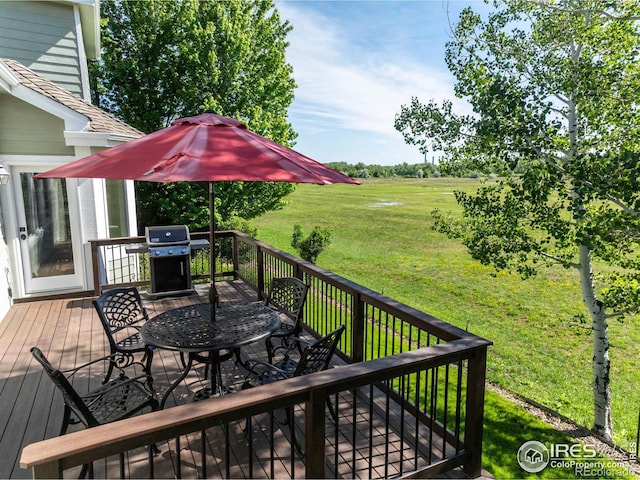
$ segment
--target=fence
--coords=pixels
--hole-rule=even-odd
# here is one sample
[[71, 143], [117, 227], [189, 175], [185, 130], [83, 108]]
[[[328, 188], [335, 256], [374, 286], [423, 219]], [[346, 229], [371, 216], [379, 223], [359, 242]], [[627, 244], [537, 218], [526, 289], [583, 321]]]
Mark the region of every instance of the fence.
[[[49, 440], [27, 447], [23, 453], [22, 464], [33, 467], [35, 477], [58, 477], [68, 468], [156, 442], [173, 442], [176, 456], [171, 466], [181, 475], [180, 446], [181, 435], [193, 444], [193, 435], [200, 431], [201, 454], [198, 475], [206, 477], [212, 442], [205, 439], [218, 435], [224, 450], [214, 456], [224, 459], [224, 477], [258, 477], [254, 467], [257, 461], [265, 476], [295, 476], [296, 464], [306, 477], [375, 476], [395, 476], [409, 473], [435, 474], [462, 465], [468, 476], [477, 477], [481, 471], [482, 429], [487, 341], [236, 231], [216, 233], [222, 242], [216, 247], [222, 254], [217, 261], [217, 276], [242, 279], [264, 297], [271, 278], [278, 276], [297, 276], [310, 285], [303, 319], [307, 330], [319, 337], [341, 325], [347, 326], [337, 353], [347, 364], [341, 367], [259, 388], [260, 394], [247, 390], [211, 401], [181, 406], [147, 415]], [[96, 291], [121, 284], [146, 285], [143, 253], [131, 253], [116, 268], [132, 269], [135, 265], [139, 276], [126, 282], [109, 283], [109, 278], [122, 279], [119, 275], [109, 275], [109, 250], [144, 241], [141, 237], [92, 242]], [[305, 455], [296, 452], [293, 440], [282, 454], [276, 443], [281, 441], [274, 428], [274, 411], [293, 406], [303, 421], [294, 424], [304, 426]], [[266, 447], [257, 452], [254, 438], [239, 427], [247, 418], [258, 423]], [[326, 423], [324, 406], [327, 396], [338, 413], [336, 420]], [[208, 264], [195, 270], [197, 278], [208, 278]], [[130, 476], [153, 476], [146, 473], [131, 471]], [[238, 445], [246, 445], [246, 454], [238, 454]], [[149, 460], [151, 475], [157, 461]], [[291, 463], [282, 471], [283, 458]], [[268, 421], [259, 418], [266, 413]]]

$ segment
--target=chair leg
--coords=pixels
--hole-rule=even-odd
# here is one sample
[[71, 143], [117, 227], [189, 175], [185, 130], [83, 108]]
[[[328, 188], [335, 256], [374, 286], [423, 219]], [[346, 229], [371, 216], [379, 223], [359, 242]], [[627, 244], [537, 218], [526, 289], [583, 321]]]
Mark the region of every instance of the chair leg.
[[184, 352], [180, 352], [180, 358], [183, 370], [185, 367], [186, 369], [187, 361], [186, 363]]
[[273, 348], [274, 348], [270, 337], [265, 340], [265, 345], [268, 357], [268, 363], [271, 364], [273, 363]]
[[234, 348], [233, 351], [233, 355], [234, 355], [236, 359], [235, 361], [236, 365], [240, 365], [246, 368], [245, 366], [245, 362], [242, 360], [241, 353], [241, 349], [239, 348]]
[[102, 384], [107, 384], [109, 381], [113, 372], [114, 368], [114, 362], [112, 358], [109, 362], [109, 366], [107, 372], [103, 381]]
[[80, 479], [84, 479], [87, 475], [88, 474], [88, 477], [92, 479], [95, 478], [93, 463], [88, 463], [90, 464], [83, 464], [81, 471], [78, 477]]
[[64, 435], [66, 434], [68, 427], [70, 423], [71, 411], [67, 406], [65, 402], [63, 416], [63, 420], [59, 434], [59, 436]]
[[334, 409], [334, 408], [329, 397], [327, 397], [326, 400], [326, 404], [332, 418], [333, 418], [334, 422], [337, 421], [338, 414], [336, 409]]
[[151, 366], [154, 353], [153, 350], [149, 349], [145, 352], [146, 363], [144, 368], [145, 374], [147, 378], [147, 382], [152, 390], [153, 390], [154, 385], [153, 384], [153, 378], [151, 374]]

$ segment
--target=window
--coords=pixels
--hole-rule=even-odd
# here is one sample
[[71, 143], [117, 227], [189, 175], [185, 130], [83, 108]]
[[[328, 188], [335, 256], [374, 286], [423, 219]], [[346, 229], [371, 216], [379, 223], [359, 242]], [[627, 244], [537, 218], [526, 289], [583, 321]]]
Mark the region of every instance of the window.
[[106, 189], [107, 205], [109, 228], [109, 238], [125, 237], [129, 236], [127, 212], [127, 199], [125, 189], [125, 185], [123, 180], [119, 180], [105, 179]]

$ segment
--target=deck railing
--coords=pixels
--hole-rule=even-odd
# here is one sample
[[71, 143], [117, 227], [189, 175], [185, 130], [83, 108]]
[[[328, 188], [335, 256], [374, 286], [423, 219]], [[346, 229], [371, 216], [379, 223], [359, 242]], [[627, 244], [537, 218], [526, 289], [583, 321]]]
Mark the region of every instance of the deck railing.
[[[303, 318], [307, 330], [320, 337], [342, 324], [348, 327], [337, 352], [347, 365], [324, 372], [230, 395], [211, 401], [171, 408], [171, 414], [159, 412], [45, 441], [28, 447], [23, 451], [22, 464], [33, 469], [36, 478], [61, 476], [65, 469], [155, 442], [162, 442], [185, 435], [191, 443], [194, 433], [217, 427], [217, 433], [208, 430], [201, 443], [205, 449], [205, 436], [221, 435], [226, 477], [254, 477], [252, 445], [251, 428], [245, 433], [238, 425], [248, 418], [261, 422], [260, 435], [274, 431], [273, 410], [298, 405], [297, 411], [302, 420], [293, 423], [304, 426], [305, 455], [296, 452], [293, 440], [287, 452], [277, 452], [273, 433], [268, 438], [271, 445], [262, 455], [270, 455], [270, 477], [284, 475], [276, 467], [285, 457], [291, 460], [285, 474], [295, 478], [295, 466], [299, 464], [297, 477], [353, 477], [361, 467], [354, 449], [351, 461], [341, 445], [347, 437], [352, 448], [371, 452], [387, 448], [384, 468], [394, 468], [393, 472], [376, 470], [361, 475], [367, 477], [435, 473], [462, 466], [467, 476], [476, 477], [481, 473], [482, 434], [487, 341], [236, 231], [217, 233], [223, 255], [216, 267], [219, 276], [231, 276], [244, 280], [263, 297], [272, 277], [297, 276], [310, 285]], [[141, 254], [128, 254], [113, 263], [112, 249], [126, 250], [125, 245], [140, 242], [141, 238], [92, 242], [96, 290], [121, 284], [145, 284], [139, 273], [127, 282], [122, 275], [109, 274], [108, 261], [123, 271], [143, 272]], [[402, 446], [400, 461], [387, 445], [373, 445], [373, 431], [362, 435], [362, 405], [371, 417], [366, 426], [400, 436]], [[234, 466], [229, 453], [231, 436], [236, 434], [235, 443], [247, 442], [247, 456], [244, 460], [235, 456], [238, 465]], [[325, 400], [327, 395], [339, 413], [336, 420], [325, 420]], [[386, 417], [383, 427], [376, 426], [373, 419], [374, 411]], [[206, 476], [207, 460], [201, 462], [198, 475]], [[374, 468], [373, 452], [368, 454], [369, 468]], [[146, 472], [131, 472], [130, 476], [153, 476]], [[198, 271], [197, 275], [208, 279], [208, 272]], [[266, 422], [259, 416], [266, 414], [270, 420]], [[360, 445], [368, 438], [369, 445]]]

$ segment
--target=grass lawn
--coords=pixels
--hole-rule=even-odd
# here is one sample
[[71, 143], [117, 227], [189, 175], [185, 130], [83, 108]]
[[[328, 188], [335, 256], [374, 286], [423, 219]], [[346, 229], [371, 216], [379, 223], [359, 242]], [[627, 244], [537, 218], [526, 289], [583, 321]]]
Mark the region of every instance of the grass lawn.
[[[580, 293], [577, 272], [560, 268], [550, 269], [535, 278], [523, 282], [518, 276], [502, 273], [493, 276], [494, 270], [472, 259], [463, 246], [432, 230], [431, 209], [436, 208], [460, 212], [453, 195], [454, 190], [475, 191], [481, 181], [465, 179], [427, 179], [367, 180], [361, 186], [343, 185], [318, 186], [301, 184], [288, 199], [289, 203], [283, 210], [269, 213], [253, 222], [259, 229], [258, 238], [295, 255], [290, 243], [294, 224], [301, 224], [305, 235], [316, 225], [330, 228], [333, 236], [331, 245], [318, 258], [317, 265], [495, 342], [489, 351], [487, 376], [490, 381], [525, 397], [533, 399], [587, 427], [592, 425], [592, 398], [591, 375], [592, 337]], [[640, 401], [639, 370], [635, 368], [640, 358], [640, 318], [634, 317], [621, 322], [612, 319], [610, 326], [611, 387], [612, 391], [615, 442], [634, 451]], [[489, 459], [493, 450], [491, 442], [500, 440], [492, 430], [503, 423], [495, 421], [494, 402], [488, 400], [486, 427], [487, 448], [485, 458]], [[510, 473], [520, 477], [524, 472], [516, 467]], [[497, 468], [503, 460], [497, 458], [489, 461]], [[495, 472], [501, 479], [511, 474]], [[539, 439], [531, 435], [522, 441]]]

